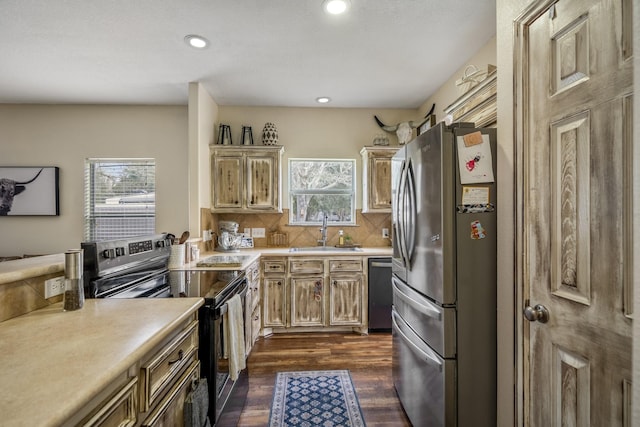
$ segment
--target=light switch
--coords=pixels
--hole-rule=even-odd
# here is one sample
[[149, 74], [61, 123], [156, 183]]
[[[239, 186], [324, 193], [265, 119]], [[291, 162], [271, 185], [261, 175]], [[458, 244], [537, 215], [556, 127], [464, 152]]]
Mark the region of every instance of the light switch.
[[265, 228], [252, 228], [251, 231], [251, 236], [255, 238], [264, 238], [265, 236]]

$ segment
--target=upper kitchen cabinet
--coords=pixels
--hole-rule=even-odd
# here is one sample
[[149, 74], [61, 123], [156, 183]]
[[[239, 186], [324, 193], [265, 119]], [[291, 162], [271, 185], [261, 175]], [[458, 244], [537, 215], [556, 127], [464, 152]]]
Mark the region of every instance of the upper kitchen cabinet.
[[372, 146], [370, 147], [364, 147], [361, 151], [363, 167], [363, 184], [362, 193], [363, 197], [362, 210], [363, 213], [372, 212], [372, 213], [387, 212], [391, 212], [391, 159], [400, 147]]
[[236, 146], [211, 145], [212, 212], [219, 213], [240, 213], [273, 212], [281, 213], [281, 160], [284, 150], [283, 146], [251, 146], [243, 148]]
[[474, 122], [476, 127], [496, 127], [497, 123], [497, 72], [495, 67], [489, 66], [489, 71], [486, 78], [467, 92], [461, 96], [444, 110], [444, 114], [452, 116], [453, 122]]

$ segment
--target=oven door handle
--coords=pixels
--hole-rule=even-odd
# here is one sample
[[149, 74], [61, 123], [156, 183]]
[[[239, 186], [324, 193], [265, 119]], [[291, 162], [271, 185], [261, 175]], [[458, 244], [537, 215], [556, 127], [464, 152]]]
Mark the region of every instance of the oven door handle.
[[[242, 290], [241, 290], [235, 294], [240, 294], [241, 299], [245, 297], [248, 290], [248, 283], [245, 279]], [[228, 309], [228, 303], [225, 302], [224, 304], [220, 306], [219, 312], [220, 316], [221, 316], [227, 313]], [[234, 293], [229, 299], [235, 295]]]

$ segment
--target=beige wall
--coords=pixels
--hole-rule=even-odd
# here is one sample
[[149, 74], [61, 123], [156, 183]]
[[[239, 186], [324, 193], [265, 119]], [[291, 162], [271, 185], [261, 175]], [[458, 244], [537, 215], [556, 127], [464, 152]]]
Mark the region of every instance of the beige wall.
[[470, 65], [474, 65], [477, 69], [487, 71], [487, 64], [497, 65], [496, 36], [490, 40], [471, 58], [444, 83], [434, 94], [429, 97], [419, 109], [420, 117], [423, 117], [430, 109], [434, 102], [436, 104], [435, 111], [437, 122], [441, 121], [445, 118], [444, 110], [454, 102], [457, 98], [463, 94], [455, 83], [459, 79], [464, 76], [465, 68]]
[[211, 186], [210, 175], [211, 170], [209, 158], [209, 145], [214, 142], [214, 136], [215, 124], [218, 119], [219, 108], [209, 93], [197, 82], [189, 83], [189, 210], [189, 230], [192, 237], [202, 237], [201, 208], [211, 206], [211, 195], [210, 190]]
[[84, 162], [86, 158], [145, 157], [155, 158], [157, 167], [157, 230], [179, 232], [188, 228], [187, 205], [188, 201], [187, 116], [187, 106], [109, 106], [87, 105], [0, 105], [0, 166], [56, 166], [60, 168], [60, 216], [38, 217], [0, 217], [0, 256], [30, 254], [59, 253], [71, 248], [77, 248], [83, 240], [83, 182]]

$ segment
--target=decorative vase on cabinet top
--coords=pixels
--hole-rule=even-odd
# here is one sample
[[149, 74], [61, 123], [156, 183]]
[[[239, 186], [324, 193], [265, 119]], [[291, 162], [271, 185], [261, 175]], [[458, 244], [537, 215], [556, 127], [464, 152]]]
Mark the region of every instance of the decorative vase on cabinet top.
[[278, 134], [276, 126], [272, 122], [267, 122], [264, 126], [262, 134], [262, 139], [263, 145], [277, 145], [278, 141]]

